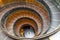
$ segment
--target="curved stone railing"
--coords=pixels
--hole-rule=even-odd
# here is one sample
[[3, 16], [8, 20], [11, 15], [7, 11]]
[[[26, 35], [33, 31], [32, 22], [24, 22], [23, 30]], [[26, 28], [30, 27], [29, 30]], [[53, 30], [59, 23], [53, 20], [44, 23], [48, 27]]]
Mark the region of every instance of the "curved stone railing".
[[[26, 1], [23, 0], [19, 2], [17, 2], [9, 3], [5, 5], [5, 6], [1, 8], [0, 13], [0, 24], [2, 29], [0, 30], [3, 30], [4, 33], [8, 35], [7, 36], [12, 38], [15, 39], [39, 39], [50, 36], [51, 35], [55, 33], [60, 29], [58, 28], [55, 30], [51, 32], [48, 30], [50, 30], [52, 25], [57, 24], [55, 23], [53, 21], [54, 17], [56, 17], [60, 18], [57, 16], [52, 15], [51, 11], [49, 7], [45, 2], [41, 0], [42, 1], [36, 0], [31, 1], [33, 0], [28, 1], [30, 0], [24, 0]], [[58, 26], [59, 25], [57, 25], [57, 26]]]

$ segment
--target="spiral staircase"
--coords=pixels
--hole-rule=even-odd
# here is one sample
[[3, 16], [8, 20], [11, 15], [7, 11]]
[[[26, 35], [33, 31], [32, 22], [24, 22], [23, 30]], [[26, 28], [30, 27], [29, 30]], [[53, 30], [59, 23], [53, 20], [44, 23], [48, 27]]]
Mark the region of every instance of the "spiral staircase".
[[60, 11], [59, 13], [60, 9], [58, 8], [57, 7], [57, 6], [53, 4], [54, 2], [50, 0], [1, 0], [0, 3], [1, 7], [0, 5], [0, 40], [50, 40], [49, 37], [56, 33], [60, 30]]

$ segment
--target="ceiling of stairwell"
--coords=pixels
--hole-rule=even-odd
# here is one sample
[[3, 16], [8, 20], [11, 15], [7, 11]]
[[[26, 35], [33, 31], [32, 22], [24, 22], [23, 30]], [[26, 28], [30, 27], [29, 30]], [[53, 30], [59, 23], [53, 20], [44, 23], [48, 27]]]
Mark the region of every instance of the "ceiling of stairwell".
[[[59, 31], [60, 27], [60, 20], [59, 22], [60, 18], [60, 13], [59, 12], [60, 8], [59, 10], [60, 5], [59, 7], [60, 3], [59, 0], [57, 1], [52, 0], [54, 1], [51, 0], [0, 0], [0, 6], [1, 4], [0, 9], [0, 24], [1, 28], [0, 26], [1, 30], [0, 28], [1, 32], [0, 35], [1, 35], [0, 39], [3, 40], [9, 40], [20, 39], [24, 40], [25, 39], [30, 39], [31, 40], [44, 38], [44, 39], [41, 40], [50, 40], [48, 39], [52, 40], [52, 37], [49, 37]], [[46, 38], [44, 37], [48, 37]], [[56, 5], [57, 4], [59, 5]]]

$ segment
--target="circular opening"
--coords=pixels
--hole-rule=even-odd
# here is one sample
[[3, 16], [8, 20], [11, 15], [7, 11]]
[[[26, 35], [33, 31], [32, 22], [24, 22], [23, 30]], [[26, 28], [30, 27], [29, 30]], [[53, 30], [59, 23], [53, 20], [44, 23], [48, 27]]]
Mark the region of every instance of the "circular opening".
[[31, 38], [35, 36], [35, 32], [33, 27], [32, 26], [28, 24], [24, 24], [24, 26], [23, 24], [20, 30], [20, 36], [22, 37]]

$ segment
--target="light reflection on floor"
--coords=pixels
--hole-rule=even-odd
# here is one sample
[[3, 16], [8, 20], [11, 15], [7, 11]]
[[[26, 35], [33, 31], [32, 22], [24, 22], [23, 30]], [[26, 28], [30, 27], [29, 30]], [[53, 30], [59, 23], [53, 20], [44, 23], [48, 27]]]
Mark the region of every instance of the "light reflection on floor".
[[30, 38], [34, 37], [34, 33], [33, 29], [26, 29], [25, 32], [25, 34], [24, 34], [26, 38]]

